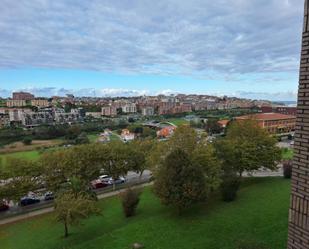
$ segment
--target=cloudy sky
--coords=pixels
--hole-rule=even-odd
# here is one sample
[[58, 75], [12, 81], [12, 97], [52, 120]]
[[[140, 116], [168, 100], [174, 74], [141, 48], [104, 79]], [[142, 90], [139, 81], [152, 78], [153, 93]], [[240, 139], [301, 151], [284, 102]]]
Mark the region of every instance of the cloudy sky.
[[59, 95], [71, 92], [77, 95], [106, 96], [169, 93], [207, 93], [219, 95], [224, 94], [243, 97], [279, 100], [294, 100], [296, 97], [302, 24], [303, 0], [155, 0], [31, 0], [0, 0], [1, 11], [0, 18], [0, 96], [8, 96], [14, 90], [27, 90], [42, 96]]

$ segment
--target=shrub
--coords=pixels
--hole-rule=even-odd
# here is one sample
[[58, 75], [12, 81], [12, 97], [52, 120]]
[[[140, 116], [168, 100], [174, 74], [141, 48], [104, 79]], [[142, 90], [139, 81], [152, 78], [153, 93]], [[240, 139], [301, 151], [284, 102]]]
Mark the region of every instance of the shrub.
[[141, 192], [138, 190], [134, 190], [130, 188], [129, 188], [124, 191], [125, 192], [120, 193], [120, 196], [122, 204], [124, 214], [126, 217], [130, 217], [135, 215], [135, 212], [138, 204], [140, 200], [140, 196]]
[[284, 178], [290, 179], [292, 174], [292, 161], [288, 160], [290, 161], [284, 161], [283, 164], [283, 174]]
[[238, 188], [239, 190], [240, 183], [240, 179], [236, 174], [232, 174], [232, 173], [230, 174], [225, 174], [223, 177], [221, 187], [221, 191], [223, 200], [227, 202], [230, 202], [236, 199]]
[[22, 141], [24, 145], [31, 145], [32, 143], [32, 138], [28, 137], [25, 137]]

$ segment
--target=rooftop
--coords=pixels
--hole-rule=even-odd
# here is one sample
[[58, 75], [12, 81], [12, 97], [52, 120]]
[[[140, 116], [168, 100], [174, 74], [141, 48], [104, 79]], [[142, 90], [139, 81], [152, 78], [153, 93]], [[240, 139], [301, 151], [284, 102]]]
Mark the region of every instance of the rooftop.
[[278, 113], [259, 113], [261, 114], [256, 114], [246, 115], [238, 117], [236, 118], [239, 119], [248, 119], [265, 120], [276, 120], [291, 119], [296, 118], [295, 116], [282, 114]]

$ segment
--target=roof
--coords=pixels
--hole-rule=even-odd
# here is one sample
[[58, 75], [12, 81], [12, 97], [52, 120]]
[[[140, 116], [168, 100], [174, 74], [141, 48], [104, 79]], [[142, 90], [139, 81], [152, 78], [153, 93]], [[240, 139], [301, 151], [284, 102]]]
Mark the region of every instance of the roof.
[[235, 118], [238, 120], [245, 119], [265, 120], [278, 120], [291, 119], [295, 119], [296, 117], [291, 115], [287, 115], [278, 113], [260, 113], [258, 114], [246, 115]]
[[219, 119], [218, 124], [222, 126], [227, 126], [230, 121], [231, 120], [220, 120]]

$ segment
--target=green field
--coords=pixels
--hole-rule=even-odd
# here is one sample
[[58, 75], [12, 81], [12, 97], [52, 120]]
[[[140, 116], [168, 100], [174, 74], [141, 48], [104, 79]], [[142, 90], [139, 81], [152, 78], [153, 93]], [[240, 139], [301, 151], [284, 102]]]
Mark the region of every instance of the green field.
[[35, 160], [39, 158], [40, 154], [38, 150], [33, 150], [35, 151], [27, 151], [11, 153], [4, 154], [0, 154], [0, 160], [5, 166], [6, 158], [9, 157], [18, 158], [31, 160]]
[[[174, 118], [165, 120], [165, 121], [172, 123], [177, 126], [184, 125], [190, 124], [188, 123], [190, 122], [182, 118]], [[163, 120], [162, 122], [164, 122]]]
[[69, 238], [63, 239], [63, 227], [55, 222], [52, 214], [47, 215], [13, 224], [0, 227], [0, 241], [1, 249], [102, 249], [130, 249], [132, 243], [137, 242], [144, 244], [146, 249], [237, 249], [241, 240], [252, 244], [245, 248], [252, 248], [255, 243], [261, 246], [256, 248], [281, 249], [286, 248], [290, 181], [282, 178], [251, 178], [243, 184], [236, 201], [231, 203], [225, 203], [217, 198], [213, 198], [206, 203], [195, 206], [181, 216], [177, 216], [172, 208], [163, 206], [154, 196], [149, 187], [144, 191], [136, 216], [128, 219], [124, 218], [118, 198], [107, 199], [99, 203], [102, 208], [102, 216], [90, 218], [80, 226], [72, 229]]

